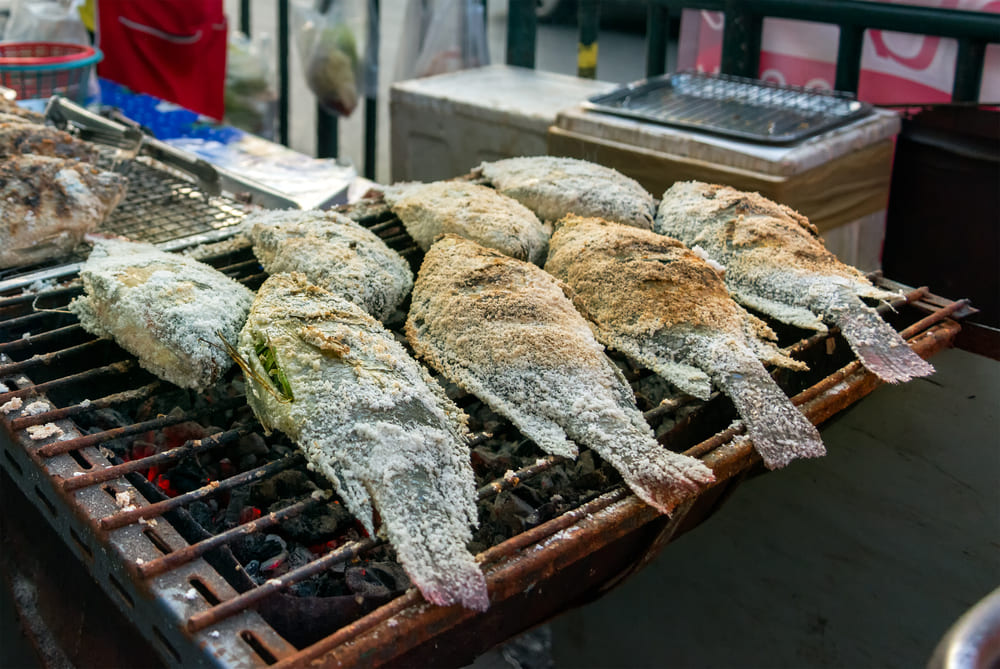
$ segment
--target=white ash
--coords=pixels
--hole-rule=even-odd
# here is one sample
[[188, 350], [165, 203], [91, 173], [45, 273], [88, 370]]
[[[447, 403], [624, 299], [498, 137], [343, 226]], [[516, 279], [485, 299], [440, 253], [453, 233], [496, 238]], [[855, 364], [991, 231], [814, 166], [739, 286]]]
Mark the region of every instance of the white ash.
[[23, 413], [32, 416], [47, 412], [52, 409], [52, 406], [47, 402], [43, 400], [37, 400], [23, 407]]
[[43, 425], [36, 425], [27, 427], [26, 429], [29, 436], [33, 440], [43, 440], [52, 437], [60, 437], [65, 433], [62, 429], [53, 423], [47, 423]]
[[198, 593], [195, 588], [191, 588], [184, 593], [184, 598], [189, 601], [195, 601], [198, 597]]
[[0, 412], [3, 412], [4, 414], [8, 414], [14, 411], [21, 409], [23, 405], [23, 401], [20, 397], [15, 397], [10, 400], [2, 405], [0, 405]]

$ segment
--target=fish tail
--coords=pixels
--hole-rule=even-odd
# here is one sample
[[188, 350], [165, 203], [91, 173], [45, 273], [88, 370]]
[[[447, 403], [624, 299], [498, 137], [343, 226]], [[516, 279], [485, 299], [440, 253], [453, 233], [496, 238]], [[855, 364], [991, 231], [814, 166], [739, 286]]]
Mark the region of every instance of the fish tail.
[[731, 371], [719, 374], [717, 380], [724, 393], [729, 396], [746, 427], [748, 435], [769, 469], [777, 469], [785, 466], [795, 459], [825, 456], [826, 449], [816, 428], [796, 407], [758, 361], [749, 358], [738, 366], [739, 371]]
[[841, 290], [834, 296], [824, 312], [837, 326], [863, 366], [887, 383], [897, 383], [932, 374], [934, 370], [933, 366], [921, 358], [893, 328], [880, 317], [877, 311], [869, 307], [849, 291]]

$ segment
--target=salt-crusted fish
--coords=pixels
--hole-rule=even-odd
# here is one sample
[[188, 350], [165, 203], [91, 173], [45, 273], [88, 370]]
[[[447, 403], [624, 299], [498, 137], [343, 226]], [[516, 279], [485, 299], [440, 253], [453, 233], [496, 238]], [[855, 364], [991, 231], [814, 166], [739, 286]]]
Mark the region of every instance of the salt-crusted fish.
[[865, 305], [860, 298], [889, 300], [897, 295], [874, 287], [860, 271], [841, 262], [826, 249], [815, 227], [802, 215], [757, 194], [700, 182], [681, 182], [673, 185], [664, 195], [660, 205], [654, 231], [680, 239], [688, 245], [701, 247], [712, 259], [724, 265], [726, 286], [737, 301], [789, 324], [822, 332], [827, 330], [827, 323], [837, 325], [862, 364], [886, 382], [895, 383], [930, 374], [934, 368], [918, 356], [891, 326], [884, 322], [875, 310]]
[[817, 430], [791, 402], [765, 369], [759, 360], [801, 370], [804, 365], [783, 355], [769, 340], [775, 337], [766, 324], [745, 311], [731, 299], [716, 269], [680, 242], [662, 235], [597, 219], [571, 216], [561, 220], [553, 236], [545, 269], [572, 288], [575, 302], [593, 323], [596, 336], [602, 343], [623, 353], [695, 396], [708, 400], [711, 379], [733, 401], [755, 446], [769, 468], [783, 467], [797, 457], [819, 457], [826, 452]]
[[141, 366], [161, 378], [185, 388], [203, 389], [216, 381], [233, 363], [219, 341], [220, 334], [226, 341], [234, 341], [247, 316], [253, 297], [250, 290], [210, 266], [187, 257], [161, 251], [150, 245], [117, 240], [97, 240], [93, 251], [80, 272], [84, 287], [84, 295], [73, 300], [68, 308], [79, 317], [81, 326], [93, 334], [114, 339], [122, 348], [136, 356]]
[[0, 126], [0, 156], [6, 157], [24, 154], [31, 154], [67, 158], [73, 158], [89, 162], [95, 162], [99, 155], [96, 146], [74, 137], [68, 133], [49, 126], [20, 122], [2, 122]]
[[650, 229], [654, 220], [655, 204], [653, 197], [639, 183], [611, 168], [578, 159], [544, 156], [505, 159], [481, 164], [479, 170], [498, 191], [517, 200], [536, 213], [542, 221], [554, 222], [568, 214], [597, 217], [635, 227]]
[[426, 251], [439, 235], [449, 233], [456, 234], [515, 258], [541, 265], [544, 261], [549, 233], [532, 211], [517, 201], [485, 186], [461, 181], [440, 181], [431, 183], [401, 183], [383, 188], [385, 200], [421, 248]]
[[378, 511], [383, 530], [411, 579], [429, 601], [442, 605], [457, 603], [474, 610], [485, 610], [489, 604], [484, 576], [466, 547], [477, 519], [475, 485], [467, 442], [465, 414], [449, 400], [442, 389], [381, 324], [350, 301], [309, 283], [301, 273], [272, 275], [261, 287], [239, 339], [239, 353], [248, 361], [247, 399], [263, 426], [282, 430], [300, 446], [312, 468], [329, 478], [347, 507], [374, 536], [374, 511]]
[[0, 112], [21, 118], [28, 122], [42, 124], [46, 121], [44, 115], [21, 106], [15, 102], [0, 97]]
[[0, 246], [0, 268], [37, 263], [67, 254], [83, 240], [84, 235], [96, 229], [124, 196], [127, 181], [124, 177], [75, 160], [44, 156], [24, 155], [0, 160]]
[[387, 319], [411, 291], [414, 276], [407, 262], [373, 233], [345, 216], [335, 212], [287, 210], [258, 212], [247, 217], [254, 252], [267, 273], [301, 272], [313, 283], [340, 295], [357, 304], [370, 314], [382, 320]]
[[635, 403], [633, 393], [619, 370], [606, 356], [587, 324], [564, 293], [564, 285], [534, 265], [510, 258], [452, 234], [438, 240], [426, 255], [416, 281], [406, 328], [407, 337], [416, 352], [438, 371], [512, 421], [517, 428], [546, 452], [570, 458], [577, 456], [577, 442], [590, 447], [620, 472], [627, 484], [644, 501], [665, 513], [715, 479], [711, 471], [697, 459], [669, 451], [659, 444]]

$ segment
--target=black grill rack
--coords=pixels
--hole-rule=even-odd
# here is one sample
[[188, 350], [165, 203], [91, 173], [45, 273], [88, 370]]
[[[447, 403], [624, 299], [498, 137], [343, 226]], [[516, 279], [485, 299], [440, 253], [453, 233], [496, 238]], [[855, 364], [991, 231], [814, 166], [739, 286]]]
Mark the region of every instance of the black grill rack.
[[795, 143], [872, 113], [872, 106], [844, 93], [811, 90], [729, 75], [682, 72], [644, 80], [589, 99], [585, 105], [587, 109], [660, 124], [692, 129], [753, 142], [778, 145]]

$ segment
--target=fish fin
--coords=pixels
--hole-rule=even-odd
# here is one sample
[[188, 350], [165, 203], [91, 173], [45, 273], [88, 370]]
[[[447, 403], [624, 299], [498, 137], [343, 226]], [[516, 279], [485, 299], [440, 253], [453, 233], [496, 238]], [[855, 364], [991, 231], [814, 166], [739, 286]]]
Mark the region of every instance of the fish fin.
[[[722, 371], [716, 375], [716, 381], [735, 406], [747, 429], [748, 435], [769, 469], [777, 469], [785, 466], [795, 459], [825, 456], [826, 449], [816, 428], [792, 403], [759, 362], [749, 356], [748, 351], [744, 360], [739, 361], [738, 370]], [[727, 355], [732, 356], [735, 351], [729, 351]]]
[[835, 323], [862, 364], [882, 380], [889, 383], [897, 383], [932, 374], [935, 368], [913, 351], [902, 337], [872, 309], [847, 290], [839, 290], [825, 311], [826, 315]]
[[827, 327], [818, 316], [808, 309], [794, 306], [775, 301], [747, 291], [731, 288], [731, 295], [738, 303], [771, 316], [778, 320], [794, 326], [823, 333], [827, 332]]
[[620, 352], [659, 375], [683, 392], [703, 401], [710, 399], [712, 390], [711, 379], [704, 371], [688, 364], [671, 359], [672, 342], [671, 338], [655, 337], [648, 341], [635, 337], [623, 336], [609, 330], [599, 330], [597, 334], [599, 339], [611, 348]]
[[337, 452], [336, 446], [320, 440], [310, 439], [304, 436], [300, 446], [307, 458], [310, 468], [318, 471], [334, 484], [334, 488], [348, 510], [362, 524], [369, 535], [375, 536], [373, 503], [368, 490], [359, 476], [351, 470], [346, 468], [337, 460], [330, 457], [330, 453]]

